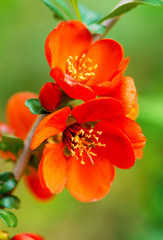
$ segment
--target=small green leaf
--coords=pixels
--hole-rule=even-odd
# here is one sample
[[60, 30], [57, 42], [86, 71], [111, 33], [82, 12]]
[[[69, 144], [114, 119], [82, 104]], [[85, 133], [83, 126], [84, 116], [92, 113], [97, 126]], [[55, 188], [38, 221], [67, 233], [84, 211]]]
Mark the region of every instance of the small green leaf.
[[0, 199], [0, 206], [4, 207], [2, 208], [15, 209], [19, 209], [20, 207], [20, 202], [19, 198], [18, 198], [15, 196], [4, 196], [4, 197]]
[[66, 3], [62, 0], [41, 0], [43, 1], [45, 5], [49, 7], [49, 9], [53, 11], [56, 18], [58, 18], [62, 20], [65, 20], [74, 19], [74, 17]]
[[94, 34], [94, 33], [98, 34], [102, 34], [101, 35], [105, 33], [106, 29], [106, 27], [99, 24], [94, 23], [96, 24], [92, 24], [88, 26], [87, 26], [90, 32]]
[[126, 12], [127, 12], [133, 8], [139, 5], [150, 5], [159, 7], [163, 7], [163, 1], [159, 0], [137, 0], [139, 1], [135, 0], [137, 1], [129, 1], [122, 5], [120, 5], [117, 7], [111, 12], [106, 16], [99, 21], [101, 22], [107, 19], [115, 17], [125, 13]]
[[95, 23], [96, 23], [101, 19], [101, 15], [100, 14], [93, 11], [84, 6], [83, 4], [79, 3], [79, 9], [81, 16], [83, 22], [88, 25]]
[[48, 112], [44, 110], [40, 103], [39, 99], [31, 98], [32, 99], [28, 99], [25, 103], [25, 106], [28, 107], [31, 113], [36, 115], [39, 114], [45, 114]]
[[16, 217], [13, 213], [3, 209], [0, 209], [0, 216], [4, 222], [5, 222], [8, 227], [12, 227], [14, 228], [16, 227], [18, 222], [17, 223], [17, 219]]
[[59, 9], [59, 8], [54, 5], [55, 4], [50, 1], [52, 0], [42, 0], [47, 7], [49, 7], [49, 9], [53, 11], [55, 15], [55, 17], [60, 19], [63, 20], [67, 20], [67, 19], [64, 15]]
[[0, 175], [0, 194], [4, 194], [11, 191], [14, 187], [15, 189], [16, 183], [17, 185], [17, 180], [15, 178], [14, 174], [11, 172], [5, 172], [1, 174]]
[[0, 144], [0, 149], [4, 151], [9, 151], [15, 154], [16, 155], [17, 155], [20, 149], [24, 147], [24, 143], [23, 140], [14, 136], [8, 135], [4, 135], [3, 133], [2, 138]]

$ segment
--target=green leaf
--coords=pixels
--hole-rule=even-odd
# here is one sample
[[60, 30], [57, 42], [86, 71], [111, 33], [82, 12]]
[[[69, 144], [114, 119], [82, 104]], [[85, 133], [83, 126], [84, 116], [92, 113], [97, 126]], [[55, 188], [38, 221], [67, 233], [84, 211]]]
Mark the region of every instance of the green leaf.
[[4, 197], [0, 199], [0, 206], [4, 207], [2, 208], [15, 209], [19, 209], [20, 207], [20, 202], [19, 198], [18, 198], [15, 196], [4, 196]]
[[56, 18], [58, 18], [62, 20], [65, 20], [74, 19], [74, 17], [66, 3], [62, 0], [41, 0], [43, 1], [45, 5], [49, 7], [49, 9], [53, 11]]
[[5, 172], [1, 174], [0, 175], [0, 194], [4, 194], [11, 191], [14, 187], [15, 189], [16, 183], [17, 185], [17, 180], [15, 178], [14, 174], [11, 172]]
[[15, 154], [16, 155], [17, 155], [20, 149], [24, 147], [24, 143], [23, 140], [14, 136], [8, 135], [3, 134], [1, 140], [0, 145], [0, 149], [4, 151], [9, 151]]
[[64, 0], [53, 0], [51, 1], [55, 2], [56, 5], [60, 7], [60, 10], [61, 8], [64, 12], [69, 18], [70, 19], [74, 19], [74, 16], [70, 10], [67, 4], [67, 2], [66, 4]]
[[70, 1], [73, 6], [77, 16], [80, 21], [82, 20], [81, 17], [78, 5], [78, 0], [70, 0]]
[[87, 26], [90, 32], [94, 34], [94, 33], [98, 34], [102, 34], [101, 35], [105, 33], [106, 29], [106, 27], [99, 24], [92, 24]]
[[25, 106], [27, 106], [32, 114], [36, 114], [34, 115], [41, 114], [45, 114], [48, 112], [44, 110], [40, 103], [39, 99], [31, 98], [32, 99], [28, 99], [25, 103]]
[[64, 15], [59, 9], [60, 8], [56, 7], [54, 3], [53, 4], [51, 0], [42, 0], [47, 7], [49, 7], [49, 9], [53, 11], [55, 15], [55, 17], [60, 19], [63, 20], [67, 20], [67, 19]]
[[96, 23], [101, 19], [101, 15], [100, 14], [93, 11], [89, 9], [82, 4], [79, 3], [79, 9], [81, 16], [83, 22], [88, 25], [95, 23]]
[[137, 0], [139, 1], [135, 0], [137, 1], [131, 1], [124, 3], [126, 4], [120, 5], [117, 7], [111, 12], [106, 16], [100, 20], [100, 22], [104, 21], [104, 20], [118, 16], [125, 13], [126, 12], [127, 12], [133, 8], [139, 5], [145, 4], [146, 5], [150, 5], [159, 7], [163, 7], [163, 1], [159, 0]]
[[5, 222], [8, 227], [12, 227], [14, 228], [16, 227], [18, 222], [17, 223], [17, 219], [16, 217], [13, 213], [3, 209], [0, 209], [0, 216], [4, 222]]

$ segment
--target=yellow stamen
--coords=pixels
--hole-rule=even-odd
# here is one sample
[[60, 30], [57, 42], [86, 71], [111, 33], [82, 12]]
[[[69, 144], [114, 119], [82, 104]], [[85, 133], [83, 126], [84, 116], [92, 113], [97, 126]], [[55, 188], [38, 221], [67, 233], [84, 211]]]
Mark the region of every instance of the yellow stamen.
[[72, 156], [75, 156], [77, 160], [79, 158], [75, 155], [75, 151], [77, 148], [79, 152], [79, 156], [80, 156], [82, 160], [81, 159], [81, 164], [85, 164], [85, 162], [83, 158], [83, 153], [85, 152], [88, 156], [92, 164], [94, 164], [94, 162], [92, 158], [92, 156], [96, 156], [98, 155], [93, 152], [92, 153], [92, 148], [94, 148], [97, 146], [101, 147], [105, 147], [107, 145], [105, 144], [101, 144], [103, 143], [99, 142], [99, 138], [96, 134], [100, 135], [103, 133], [100, 131], [95, 131], [92, 129], [87, 130], [81, 129], [80, 130], [76, 132], [74, 137], [72, 136], [70, 140], [71, 140], [71, 142], [70, 144], [72, 149], [71, 150]]
[[93, 72], [97, 69], [98, 65], [90, 66], [91, 63], [92, 65], [92, 60], [89, 58], [86, 59], [86, 54], [84, 53], [80, 58], [77, 56], [76, 55], [74, 59], [72, 56], [69, 56], [66, 62], [67, 63], [66, 68], [66, 73], [70, 76], [72, 77], [79, 82], [86, 83], [91, 77], [95, 76], [95, 72]]

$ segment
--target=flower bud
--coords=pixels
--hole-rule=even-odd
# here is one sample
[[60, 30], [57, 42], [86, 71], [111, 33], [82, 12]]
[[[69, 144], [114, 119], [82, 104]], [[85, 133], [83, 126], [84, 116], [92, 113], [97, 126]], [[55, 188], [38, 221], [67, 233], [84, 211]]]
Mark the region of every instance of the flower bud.
[[60, 107], [59, 106], [61, 102], [62, 95], [61, 91], [58, 86], [57, 84], [51, 82], [47, 82], [49, 83], [44, 84], [40, 91], [39, 98], [41, 104], [43, 108], [51, 112], [52, 111], [58, 107]]
[[42, 237], [36, 234], [30, 233], [20, 233], [22, 234], [18, 234], [14, 236], [11, 240], [44, 240]]
[[8, 234], [6, 231], [0, 231], [0, 240], [8, 240], [9, 235]]

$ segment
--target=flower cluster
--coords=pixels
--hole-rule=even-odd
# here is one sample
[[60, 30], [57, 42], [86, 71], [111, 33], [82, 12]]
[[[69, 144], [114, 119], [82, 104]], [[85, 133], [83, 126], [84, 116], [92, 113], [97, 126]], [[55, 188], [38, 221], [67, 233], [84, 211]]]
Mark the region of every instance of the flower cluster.
[[[133, 166], [136, 158], [142, 158], [142, 150], [145, 144], [146, 140], [139, 125], [135, 122], [138, 112], [137, 93], [134, 81], [131, 77], [123, 76], [129, 62], [129, 58], [125, 58], [123, 47], [117, 42], [111, 39], [105, 39], [94, 42], [90, 33], [84, 24], [73, 19], [72, 21], [62, 22], [48, 35], [45, 45], [45, 52], [47, 60], [51, 69], [50, 74], [56, 83], [46, 83], [42, 88], [39, 95], [39, 101], [43, 108], [47, 113], [36, 129], [31, 144], [31, 148], [32, 152], [38, 153], [41, 159], [38, 168], [38, 177], [36, 170], [32, 170], [27, 179], [28, 184], [37, 195], [41, 197], [45, 195], [45, 199], [50, 197], [54, 194], [60, 193], [66, 186], [73, 197], [82, 202], [89, 202], [96, 201], [104, 197], [109, 191], [115, 176], [115, 167], [123, 169], [127, 169]], [[10, 129], [14, 130], [16, 136], [25, 138], [35, 118], [24, 105], [24, 101], [33, 93], [19, 93], [10, 99], [7, 109], [7, 117]], [[36, 180], [37, 184], [33, 184]]]
[[134, 120], [137, 115], [138, 109], [136, 88], [132, 78], [123, 76], [123, 75], [130, 59], [124, 57], [124, 51], [121, 45], [117, 42], [110, 39], [106, 39], [94, 42], [90, 33], [83, 23], [76, 21], [71, 21], [67, 22], [62, 22], [48, 35], [45, 45], [45, 51], [47, 60], [51, 69], [50, 74], [55, 81], [62, 90], [71, 100], [76, 99], [82, 100], [85, 102], [75, 107], [66, 106], [51, 113], [41, 121], [35, 132], [31, 145], [31, 149], [37, 149], [42, 143], [46, 143], [43, 153], [38, 172], [41, 183], [44, 189], [52, 193], [59, 193], [66, 187], [73, 196], [80, 201], [87, 202], [95, 201], [101, 199], [108, 193], [115, 176], [115, 167], [126, 169], [133, 166], [136, 158], [142, 158], [142, 150], [146, 140], [142, 133], [140, 126]]

